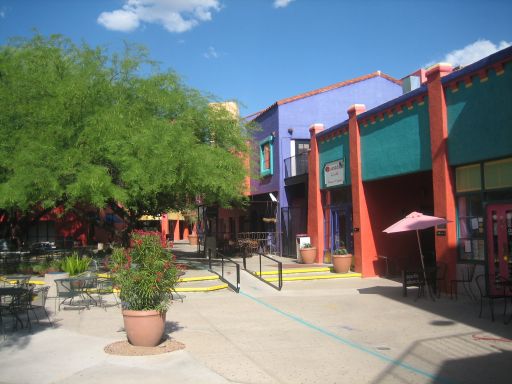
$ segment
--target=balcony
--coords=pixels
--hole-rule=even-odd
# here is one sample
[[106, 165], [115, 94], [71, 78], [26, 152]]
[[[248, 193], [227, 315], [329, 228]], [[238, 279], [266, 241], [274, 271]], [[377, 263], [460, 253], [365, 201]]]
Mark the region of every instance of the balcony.
[[285, 184], [289, 185], [294, 184], [305, 181], [307, 179], [308, 169], [308, 153], [304, 152], [296, 156], [289, 157], [284, 160], [285, 168]]

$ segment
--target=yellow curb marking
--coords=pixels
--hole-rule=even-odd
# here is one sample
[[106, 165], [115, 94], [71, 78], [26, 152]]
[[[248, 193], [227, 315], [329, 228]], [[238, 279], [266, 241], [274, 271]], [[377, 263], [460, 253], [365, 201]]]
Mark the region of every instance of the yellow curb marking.
[[204, 292], [218, 290], [228, 288], [228, 284], [219, 284], [221, 285], [217, 285], [208, 287], [195, 287], [185, 288], [183, 287], [179, 288], [175, 288], [176, 293], [177, 292]]
[[[317, 268], [312, 268], [292, 269], [283, 269], [282, 273], [285, 274], [294, 274], [316, 272], [327, 272], [331, 270], [331, 268], [329, 267], [321, 267]], [[276, 271], [264, 271], [260, 274], [265, 275], [271, 275], [278, 274], [278, 272]], [[255, 274], [259, 275], [259, 272], [255, 272]]]
[[[333, 274], [329, 275], [309, 276], [289, 277], [285, 277], [284, 276], [283, 281], [289, 281], [312, 280], [330, 279], [351, 278], [360, 278], [362, 274], [353, 273], [349, 273], [351, 274]], [[264, 279], [269, 282], [273, 282], [278, 281], [278, 277], [274, 277], [272, 278]]]

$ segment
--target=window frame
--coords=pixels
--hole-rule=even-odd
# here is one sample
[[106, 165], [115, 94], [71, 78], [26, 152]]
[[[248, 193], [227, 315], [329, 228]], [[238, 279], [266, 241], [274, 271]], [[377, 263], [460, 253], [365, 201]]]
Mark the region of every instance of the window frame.
[[[273, 135], [270, 135], [265, 138], [259, 142], [260, 154], [260, 175], [264, 177], [265, 176], [269, 176], [273, 175], [273, 163], [274, 165], [273, 158], [273, 145], [274, 139]], [[266, 168], [265, 163], [265, 152], [264, 148], [268, 145], [270, 158], [269, 164], [269, 168]]]

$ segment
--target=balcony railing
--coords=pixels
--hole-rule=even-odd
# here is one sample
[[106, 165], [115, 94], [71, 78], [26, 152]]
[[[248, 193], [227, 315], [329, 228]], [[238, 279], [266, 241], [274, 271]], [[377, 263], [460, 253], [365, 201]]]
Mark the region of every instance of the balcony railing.
[[308, 153], [306, 152], [298, 155], [287, 158], [284, 160], [285, 164], [285, 178], [288, 178], [301, 175], [308, 173]]

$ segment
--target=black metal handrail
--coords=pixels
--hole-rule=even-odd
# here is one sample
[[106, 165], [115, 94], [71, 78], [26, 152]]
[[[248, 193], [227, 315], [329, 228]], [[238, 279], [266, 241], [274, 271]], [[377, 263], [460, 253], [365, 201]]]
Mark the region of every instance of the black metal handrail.
[[[282, 262], [279, 261], [267, 255], [258, 252], [259, 260], [259, 272], [253, 271], [247, 269], [246, 260], [245, 256], [243, 259], [243, 265], [244, 269], [252, 275], [274, 288], [280, 291], [283, 285], [282, 266]], [[277, 263], [278, 273], [278, 284], [277, 286], [262, 277], [262, 263], [261, 258], [262, 256], [268, 259]]]
[[287, 158], [284, 160], [285, 166], [285, 178], [297, 176], [308, 173], [308, 154], [309, 153], [305, 152], [298, 155]]
[[[212, 265], [212, 261], [213, 257], [210, 251], [208, 257], [209, 263], [209, 271], [218, 275], [221, 279], [223, 281], [231, 287], [235, 292], [239, 293], [240, 289], [240, 265], [236, 262], [217, 251], [216, 255], [219, 260], [220, 257], [221, 267], [221, 274], [214, 270]], [[225, 276], [225, 264], [226, 262], [234, 264], [236, 269], [236, 285], [229, 281]]]

